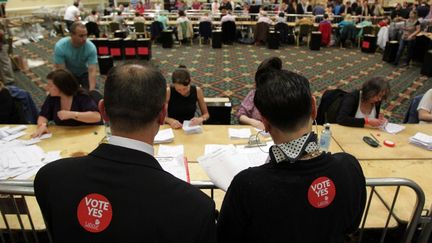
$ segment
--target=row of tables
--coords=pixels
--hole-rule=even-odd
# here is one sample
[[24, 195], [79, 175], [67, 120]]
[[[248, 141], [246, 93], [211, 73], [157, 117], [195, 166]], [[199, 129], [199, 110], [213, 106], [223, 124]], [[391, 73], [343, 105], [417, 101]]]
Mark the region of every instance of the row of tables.
[[[381, 177], [401, 177], [411, 179], [421, 186], [426, 196], [426, 208], [432, 204], [432, 187], [430, 177], [432, 173], [432, 152], [409, 144], [408, 139], [417, 132], [422, 132], [428, 134], [432, 131], [432, 124], [406, 124], [406, 129], [395, 135], [384, 132], [376, 129], [344, 127], [339, 125], [332, 124], [331, 128], [332, 134], [332, 140], [329, 151], [333, 153], [346, 152], [358, 157], [366, 178]], [[184, 151], [189, 163], [190, 181], [209, 181], [208, 177], [197, 161], [198, 157], [204, 154], [204, 144], [246, 144], [248, 139], [230, 139], [228, 135], [228, 128], [245, 128], [249, 126], [233, 125], [203, 125], [203, 133], [188, 135], [181, 130], [174, 130], [174, 141], [166, 145], [184, 145]], [[104, 126], [93, 126], [71, 127], [50, 126], [49, 130], [53, 134], [52, 138], [41, 141], [38, 145], [46, 151], [61, 150], [61, 157], [69, 157], [82, 156], [88, 154], [102, 142], [105, 136]], [[394, 212], [402, 219], [410, 219], [413, 205], [415, 205], [415, 193], [408, 189], [402, 189], [399, 193], [401, 198], [396, 205]], [[384, 139], [396, 142], [396, 147], [387, 147], [383, 145], [375, 149], [362, 141], [363, 136], [370, 136], [371, 133], [382, 143]], [[29, 198], [28, 200], [37, 229], [43, 229], [44, 225], [35, 198]], [[385, 218], [379, 212], [368, 216], [367, 226], [372, 227], [384, 224]], [[215, 190], [214, 199], [219, 209], [225, 193], [220, 190]], [[391, 202], [391, 193], [393, 189], [380, 189], [380, 193], [387, 202]], [[373, 212], [377, 211], [383, 213], [387, 210], [383, 205], [376, 203], [372, 207]], [[30, 124], [27, 130], [28, 137], [36, 127]], [[397, 225], [396, 221], [392, 220], [389, 225]], [[154, 145], [156, 155], [159, 146]], [[318, 132], [321, 133], [322, 127], [318, 125]], [[251, 128], [252, 133], [255, 133], [255, 129]], [[161, 129], [169, 128], [165, 125]], [[0, 221], [0, 228], [4, 226]]]

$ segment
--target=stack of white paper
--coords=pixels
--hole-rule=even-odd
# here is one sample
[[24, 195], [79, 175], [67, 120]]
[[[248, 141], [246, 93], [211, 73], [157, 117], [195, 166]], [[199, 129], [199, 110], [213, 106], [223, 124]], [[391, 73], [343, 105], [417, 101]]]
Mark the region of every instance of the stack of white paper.
[[392, 134], [396, 134], [400, 132], [405, 129], [405, 126], [393, 123], [387, 123], [383, 130], [387, 132]]
[[205, 150], [204, 155], [206, 155], [211, 153], [219, 149], [227, 147], [231, 147], [235, 148], [234, 145], [230, 144], [226, 145], [227, 144], [206, 144], [205, 146]]
[[249, 139], [250, 135], [251, 137], [251, 132], [250, 128], [240, 128], [242, 129], [229, 128], [228, 133], [229, 131], [229, 137], [232, 139]]
[[188, 166], [187, 161], [184, 157], [183, 155], [179, 155], [175, 157], [156, 157], [157, 160], [163, 169], [174, 176], [184, 181], [189, 182], [190, 182], [190, 179]]
[[23, 131], [28, 128], [24, 125], [20, 125], [12, 128], [9, 127], [9, 126], [1, 128], [0, 131], [0, 139], [1, 139], [8, 142], [16, 139], [26, 134]]
[[193, 134], [202, 133], [202, 127], [198, 125], [194, 125], [192, 126], [190, 125], [191, 121], [189, 120], [184, 120], [182, 127], [186, 134]]
[[257, 156], [256, 150], [244, 151], [240, 150], [250, 150], [248, 149], [241, 149], [239, 150], [232, 146], [226, 146], [212, 152], [206, 155], [202, 156], [197, 159], [200, 164], [206, 172], [209, 177], [214, 184], [221, 189], [226, 191], [235, 175], [247, 168], [261, 165], [265, 163], [267, 159], [268, 154], [258, 151], [261, 155], [259, 159]]
[[171, 128], [167, 129], [159, 130], [159, 131], [155, 137], [154, 142], [155, 143], [157, 144], [162, 143], [168, 143], [173, 141], [174, 139], [174, 134]]
[[413, 144], [424, 148], [430, 150], [432, 150], [432, 136], [422, 133], [418, 132], [412, 137], [410, 137], [409, 142]]

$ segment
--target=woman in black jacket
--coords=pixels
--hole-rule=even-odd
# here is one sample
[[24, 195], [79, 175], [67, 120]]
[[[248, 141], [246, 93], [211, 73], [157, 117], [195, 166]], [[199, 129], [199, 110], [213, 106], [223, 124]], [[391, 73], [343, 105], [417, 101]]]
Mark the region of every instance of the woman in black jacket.
[[387, 121], [380, 112], [381, 102], [389, 96], [390, 92], [390, 87], [387, 81], [380, 77], [375, 77], [363, 83], [361, 90], [356, 90], [346, 95], [341, 103], [337, 119], [338, 124], [346, 126], [357, 127], [379, 127], [384, 125]]

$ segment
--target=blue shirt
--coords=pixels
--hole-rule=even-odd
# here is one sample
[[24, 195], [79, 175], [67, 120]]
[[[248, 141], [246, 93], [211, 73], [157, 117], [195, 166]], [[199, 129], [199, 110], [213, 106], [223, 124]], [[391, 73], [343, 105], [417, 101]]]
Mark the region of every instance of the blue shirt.
[[64, 37], [57, 42], [55, 46], [54, 55], [54, 63], [56, 64], [65, 65], [68, 70], [76, 76], [79, 77], [88, 72], [88, 65], [97, 64], [97, 51], [95, 45], [91, 41], [87, 40], [83, 46], [79, 47], [74, 47], [70, 37]]
[[168, 18], [166, 16], [160, 15], [159, 15], [156, 20], [157, 21], [161, 22], [163, 26], [163, 27], [165, 31], [168, 27]]

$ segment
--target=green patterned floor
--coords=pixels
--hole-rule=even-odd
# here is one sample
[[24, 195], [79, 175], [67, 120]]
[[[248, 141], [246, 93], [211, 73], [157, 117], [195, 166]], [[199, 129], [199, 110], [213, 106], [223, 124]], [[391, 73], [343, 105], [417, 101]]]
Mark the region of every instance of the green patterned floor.
[[[254, 86], [253, 79], [256, 68], [263, 59], [273, 56], [278, 56], [284, 61], [284, 68], [303, 74], [310, 80], [312, 89], [318, 100], [324, 91], [329, 88], [341, 88], [348, 91], [359, 87], [364, 81], [373, 76], [382, 76], [387, 78], [391, 81], [392, 92], [389, 101], [384, 104], [384, 114], [394, 122], [401, 122], [411, 97], [423, 93], [432, 87], [432, 78], [420, 75], [420, 67], [415, 65], [408, 68], [397, 68], [381, 60], [381, 53], [365, 54], [356, 49], [326, 48], [316, 51], [311, 51], [306, 47], [287, 46], [277, 50], [270, 50], [265, 47], [236, 44], [232, 46], [226, 46], [222, 49], [213, 49], [209, 46], [200, 46], [196, 44], [191, 46], [178, 46], [172, 49], [164, 49], [159, 46], [153, 46], [153, 57], [152, 62], [161, 69], [166, 78], [170, 82], [170, 74], [180, 64], [186, 65], [190, 71], [194, 82], [204, 89], [205, 96], [211, 97], [222, 96], [231, 98], [234, 108], [234, 113], [243, 98]], [[18, 74], [18, 85], [30, 91], [39, 107], [45, 98], [42, 86], [46, 82], [45, 77], [48, 72], [53, 69], [52, 60], [53, 47], [57, 39], [49, 39], [19, 47], [15, 50], [16, 54], [35, 59], [44, 59], [48, 64]], [[103, 81], [100, 77], [99, 89], [103, 89]], [[238, 123], [233, 118], [232, 123]]]

